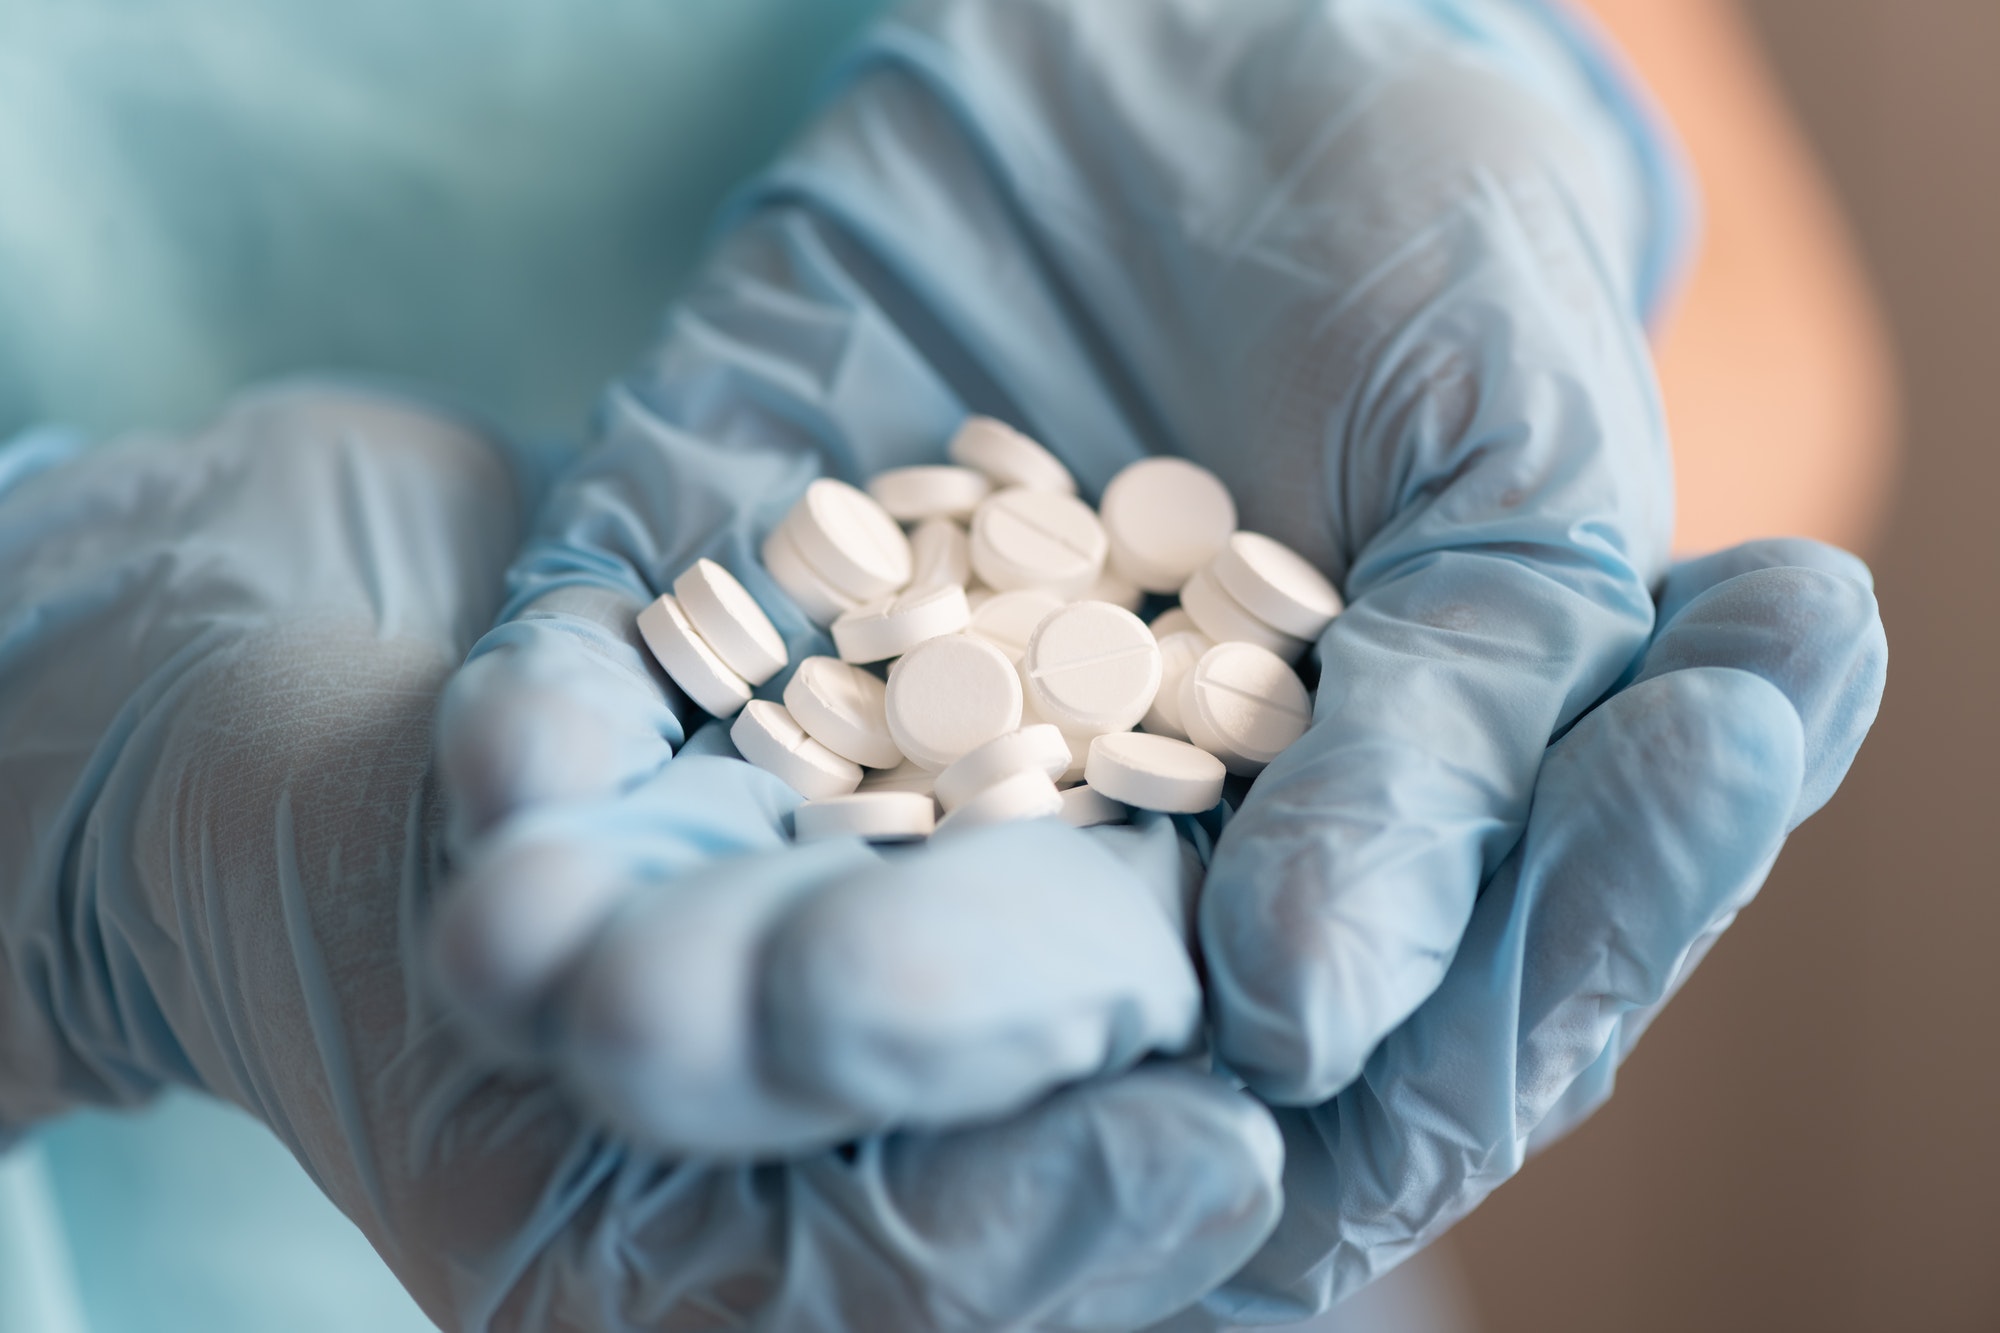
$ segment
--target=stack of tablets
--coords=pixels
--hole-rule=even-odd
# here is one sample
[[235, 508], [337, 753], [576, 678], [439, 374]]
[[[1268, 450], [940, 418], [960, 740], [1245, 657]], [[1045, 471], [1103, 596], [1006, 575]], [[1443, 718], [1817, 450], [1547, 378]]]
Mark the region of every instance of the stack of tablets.
[[[1226, 772], [1252, 777], [1307, 730], [1311, 701], [1293, 667], [1343, 607], [1337, 590], [1307, 560], [1270, 538], [1237, 530], [1235, 504], [1219, 478], [1183, 458], [1147, 457], [1116, 474], [1093, 512], [1063, 464], [1039, 444], [996, 420], [970, 418], [949, 445], [949, 465], [905, 467], [873, 477], [866, 492], [832, 479], [815, 480], [760, 549], [765, 569], [808, 617], [829, 630], [838, 656], [801, 661], [777, 700], [752, 697], [789, 664], [781, 637], [744, 587], [714, 561], [700, 560], [639, 617], [641, 633], [665, 670], [705, 712], [729, 719], [737, 751], [808, 798], [795, 815], [795, 836], [910, 840], [954, 829], [1053, 815], [1079, 827], [1122, 820], [1128, 807], [1197, 814], [1219, 801]], [[1149, 596], [1181, 599], [1147, 625], [1136, 614]]]

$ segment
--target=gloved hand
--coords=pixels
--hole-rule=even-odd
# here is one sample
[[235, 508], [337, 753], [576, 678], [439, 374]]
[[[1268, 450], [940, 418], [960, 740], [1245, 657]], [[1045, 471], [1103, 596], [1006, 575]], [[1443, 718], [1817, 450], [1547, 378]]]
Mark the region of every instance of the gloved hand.
[[[883, 26], [849, 63], [818, 122], [743, 200], [659, 345], [604, 402], [594, 448], [558, 489], [512, 578], [507, 616], [452, 687], [441, 730], [463, 874], [440, 923], [442, 973], [478, 1031], [531, 1068], [555, 1063], [584, 1102], [630, 1135], [666, 1150], [783, 1152], [883, 1128], [1010, 1112], [1059, 1085], [1188, 1042], [1187, 971], [1134, 923], [1099, 932], [1087, 916], [1100, 901], [1177, 900], [1172, 859], [1093, 854], [1117, 840], [1028, 830], [993, 835], [1011, 882], [935, 921], [898, 896], [849, 883], [851, 970], [817, 975], [760, 941], [807, 938], [773, 922], [847, 866], [795, 852], [734, 918], [658, 883], [742, 850], [783, 794], [751, 782], [702, 829], [661, 835], [634, 816], [699, 718], [647, 663], [629, 628], [638, 610], [698, 556], [719, 558], [764, 602], [797, 658], [829, 648], [757, 565], [756, 546], [811, 479], [932, 460], [968, 410], [1013, 420], [1062, 454], [1090, 493], [1146, 452], [1183, 452], [1228, 480], [1247, 526], [1281, 538], [1342, 578], [1352, 605], [1322, 641], [1317, 725], [1259, 781], [1217, 847], [1199, 912], [1217, 1054], [1263, 1096], [1286, 1105], [1324, 1102], [1440, 981], [1485, 881], [1519, 838], [1546, 743], [1609, 689], [1647, 641], [1670, 522], [1671, 477], [1640, 316], [1676, 231], [1655, 148], [1541, 11], [1509, 0], [1103, 0], [934, 0]], [[1091, 945], [1023, 970], [988, 941], [1077, 924]], [[953, 883], [965, 863], [941, 848], [908, 862], [911, 876]], [[744, 956], [722, 992], [685, 960]], [[909, 973], [965, 980], [940, 1010]]]
[[[424, 986], [423, 931], [444, 858], [431, 729], [442, 687], [486, 624], [518, 537], [513, 480], [474, 429], [413, 405], [327, 387], [252, 394], [193, 438], [135, 437], [71, 459], [56, 436], [0, 452], [0, 1144], [77, 1103], [134, 1103], [169, 1082], [207, 1090], [263, 1119], [363, 1231], [431, 1316], [446, 1328], [1130, 1329], [1186, 1305], [1242, 1264], [1274, 1222], [1279, 1151], [1269, 1119], [1250, 1099], [1197, 1074], [1162, 1067], [1067, 1090], [1008, 1120], [940, 1135], [897, 1134], [776, 1164], [661, 1161], [608, 1134], [547, 1076], [507, 1073], [469, 1045]], [[965, 979], [922, 972], [917, 953], [892, 977], [862, 925], [901, 906], [918, 944], [946, 933], [950, 913], [978, 923], [1003, 886], [1023, 896], [1019, 919], [1045, 928], [992, 939], [1022, 971], [1060, 974], [1069, 951], [1102, 945], [1115, 975], [1152, 931], [1173, 938], [1154, 902], [1134, 900], [1118, 932], [1122, 867], [1180, 850], [1169, 828], [1127, 835], [1134, 848], [1097, 882], [1098, 900], [1065, 903], [981, 865], [996, 849], [969, 835], [953, 866], [964, 882], [931, 886], [853, 847], [820, 850], [821, 894], [803, 905], [778, 896], [800, 858], [776, 849], [783, 797], [743, 764], [682, 756], [593, 836], [708, 854], [725, 834], [747, 855], [723, 868], [666, 873], [624, 923], [630, 966], [665, 969], [700, 1002], [727, 1009], [755, 959], [729, 931], [773, 927], [764, 949], [806, 971], [925, 988], [940, 1030], [1010, 1020], [1004, 1009], [972, 1013]], [[657, 923], [686, 919], [688, 900], [701, 901], [709, 954], [689, 955]]]

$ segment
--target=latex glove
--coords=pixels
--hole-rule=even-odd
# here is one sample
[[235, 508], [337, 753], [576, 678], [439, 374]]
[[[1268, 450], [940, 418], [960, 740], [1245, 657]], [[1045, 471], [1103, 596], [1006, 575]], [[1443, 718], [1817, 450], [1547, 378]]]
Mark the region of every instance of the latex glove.
[[[420, 943], [443, 852], [431, 733], [441, 688], [485, 624], [517, 538], [512, 478], [473, 429], [403, 402], [304, 387], [249, 396], [194, 438], [134, 437], [69, 460], [60, 440], [0, 452], [0, 1092], [0, 1142], [78, 1103], [134, 1103], [169, 1082], [209, 1090], [263, 1119], [366, 1235], [433, 1319], [447, 1328], [1127, 1329], [1172, 1312], [1238, 1268], [1274, 1222], [1279, 1149], [1267, 1117], [1249, 1099], [1198, 1075], [1162, 1068], [1061, 1093], [1013, 1119], [940, 1136], [897, 1134], [772, 1165], [675, 1163], [630, 1150], [545, 1078], [505, 1074], [465, 1041], [424, 988]], [[769, 887], [781, 800], [746, 764], [685, 757], [626, 810], [670, 845], [677, 831], [728, 827], [752, 854], [720, 878], [676, 877], [659, 896], [705, 897], [722, 913]], [[821, 865], [867, 866], [867, 891], [913, 900], [896, 871], [857, 847], [820, 850]], [[627, 928], [634, 942], [660, 939], [639, 903]], [[821, 969], [810, 931], [790, 955]], [[974, 901], [992, 884], [965, 863]]]
[[1677, 567], [1662, 590], [1661, 627], [1632, 681], [1552, 746], [1538, 779], [1526, 835], [1485, 888], [1441, 987], [1371, 1055], [1361, 1078], [1325, 1106], [1276, 1112], [1287, 1142], [1285, 1215], [1272, 1239], [1242, 1274], [1169, 1326], [1176, 1331], [1295, 1321], [1326, 1308], [1433, 1240], [1610, 1095], [1616, 1071], [1655, 1015], [1761, 886], [1787, 835], [1834, 794], [1877, 712], [1886, 676], [1886, 644], [1866, 567], [1849, 555], [1805, 541], [1752, 543]]
[[[1279, 536], [1343, 578], [1353, 604], [1324, 641], [1317, 726], [1252, 792], [1215, 858], [1201, 911], [1218, 1053], [1267, 1097], [1310, 1103], [1329, 1097], [1441, 978], [1483, 880], [1518, 837], [1546, 741], [1607, 690], [1646, 640], [1670, 516], [1667, 453], [1637, 310], [1664, 245], [1642, 145], [1540, 16], [1500, 0], [1431, 4], [1313, 0], [938, 0], [883, 26], [850, 61], [821, 117], [742, 203], [659, 345], [604, 404], [593, 451], [558, 490], [513, 578], [508, 615], [453, 688], [442, 729], [465, 874], [441, 925], [444, 975], [481, 1032], [536, 1065], [554, 1061], [595, 1111], [649, 1143], [697, 1151], [780, 1151], [877, 1128], [1007, 1112], [1060, 1083], [1186, 1043], [1184, 972], [1130, 920], [1127, 948], [993, 967], [987, 942], [1013, 918], [1004, 894], [920, 930], [901, 901], [847, 932], [887, 985], [827, 984], [775, 962], [728, 974], [737, 1005], [708, 1005], [642, 961], [672, 938], [696, 956], [722, 949], [697, 900], [642, 948], [606, 925], [659, 894], [657, 863], [688, 872], [691, 840], [664, 847], [618, 812], [660, 780], [697, 715], [650, 669], [629, 628], [638, 610], [698, 556], [727, 564], [774, 615], [795, 659], [828, 646], [757, 566], [756, 547], [811, 479], [933, 460], [968, 410], [1014, 420], [1064, 455], [1090, 493], [1146, 452], [1184, 452], [1225, 476], [1249, 526]], [[1063, 930], [1080, 904], [1176, 895], [1169, 855], [1142, 864], [1089, 854], [1090, 837], [996, 834], [1014, 883], [1050, 885]], [[975, 1005], [996, 1017], [984, 1032], [937, 1022], [907, 973], [968, 979], [944, 1015]], [[801, 856], [772, 894], [805, 893], [825, 872]], [[738, 811], [707, 839], [721, 855], [755, 815]]]

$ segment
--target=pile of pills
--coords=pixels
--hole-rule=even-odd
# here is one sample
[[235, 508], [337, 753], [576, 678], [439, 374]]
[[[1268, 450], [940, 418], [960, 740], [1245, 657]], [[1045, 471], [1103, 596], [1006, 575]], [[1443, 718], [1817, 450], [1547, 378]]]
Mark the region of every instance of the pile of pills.
[[[1295, 666], [1343, 606], [1336, 588], [1304, 558], [1271, 538], [1238, 530], [1235, 503], [1218, 477], [1183, 458], [1148, 457], [1120, 471], [1093, 512], [1060, 460], [1036, 442], [996, 420], [969, 418], [949, 445], [950, 464], [906, 467], [876, 475], [865, 492], [835, 479], [816, 479], [760, 548], [765, 570], [814, 622], [828, 629], [838, 656], [802, 660], [776, 700], [753, 697], [789, 665], [784, 641], [750, 593], [720, 564], [700, 559], [638, 617], [641, 634], [662, 667], [700, 709], [733, 722], [729, 735], [743, 759], [779, 777], [807, 799], [795, 815], [795, 837], [900, 841], [1014, 820], [1055, 817], [1081, 827], [1123, 820], [1130, 808], [1198, 814], [1219, 802], [1226, 773], [1252, 777], [1307, 730], [1312, 704]], [[1149, 597], [1180, 599], [1148, 624], [1137, 616]]]

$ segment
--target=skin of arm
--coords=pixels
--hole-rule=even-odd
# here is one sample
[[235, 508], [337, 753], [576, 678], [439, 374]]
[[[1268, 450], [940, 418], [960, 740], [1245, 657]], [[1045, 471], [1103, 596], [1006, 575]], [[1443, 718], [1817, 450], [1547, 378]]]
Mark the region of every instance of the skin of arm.
[[1867, 552], [1887, 506], [1896, 452], [1897, 386], [1892, 352], [1873, 295], [1835, 199], [1787, 106], [1744, 14], [1734, 0], [1576, 0], [1625, 55], [1676, 128], [1699, 182], [1704, 208], [1703, 234], [1685, 285], [1654, 331], [1657, 363], [1675, 446], [1678, 499], [1676, 553], [1688, 555], [1763, 536], [1802, 535]]

